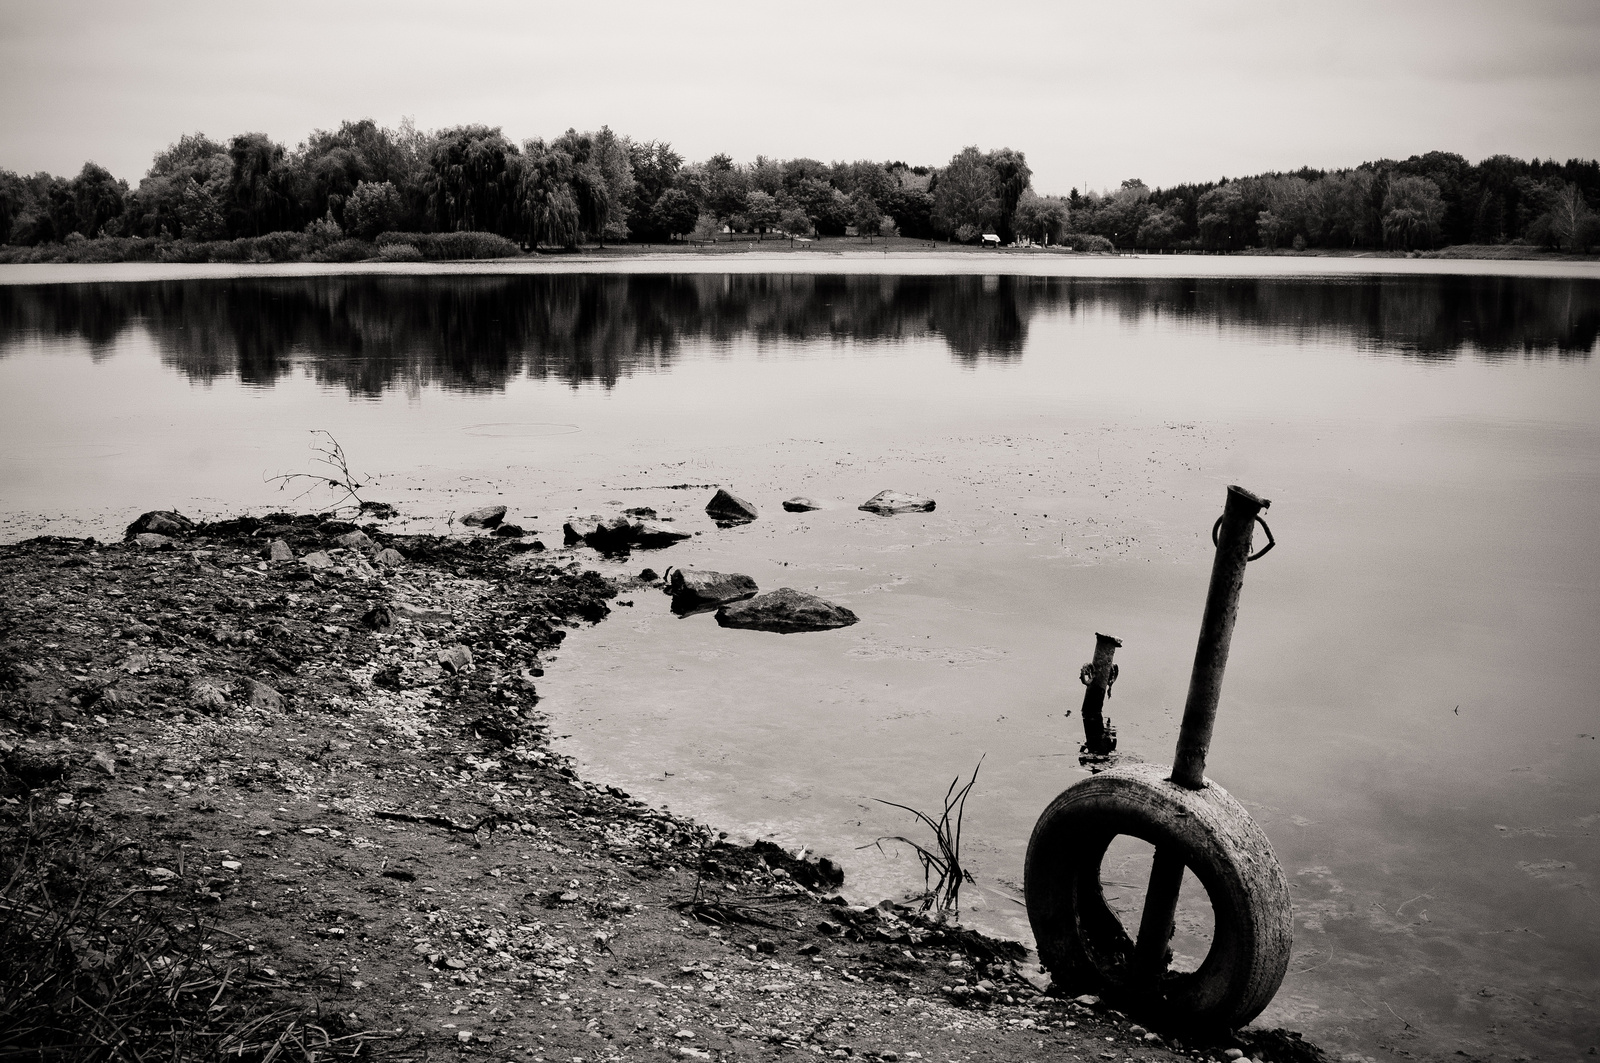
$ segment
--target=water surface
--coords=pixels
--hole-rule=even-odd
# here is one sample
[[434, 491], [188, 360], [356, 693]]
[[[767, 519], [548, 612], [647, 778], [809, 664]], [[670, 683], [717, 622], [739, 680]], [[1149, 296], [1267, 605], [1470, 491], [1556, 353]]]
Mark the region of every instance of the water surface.
[[[983, 887], [967, 898], [970, 920], [1021, 936], [1020, 856], [1033, 820], [1051, 796], [1080, 777], [1077, 671], [1101, 630], [1125, 640], [1110, 710], [1129, 754], [1165, 762], [1176, 735], [1210, 563], [1209, 530], [1229, 482], [1269, 496], [1278, 549], [1249, 569], [1209, 773], [1248, 805], [1276, 846], [1296, 898], [1296, 959], [1267, 1020], [1362, 1054], [1575, 1056], [1595, 1044], [1600, 733], [1600, 373], [1600, 281], [1554, 276], [1041, 277], [989, 276], [703, 275], [274, 277], [0, 287], [0, 534], [114, 532], [136, 511], [159, 506], [216, 514], [283, 505], [267, 475], [306, 467], [310, 429], [329, 429], [419, 529], [491, 499], [553, 543], [566, 515], [647, 504], [703, 535], [664, 554], [636, 556], [613, 570], [682, 563], [749, 573], [765, 588], [794, 585], [847, 603], [863, 621], [841, 632], [788, 636], [718, 629], [709, 616], [673, 618], [659, 594], [638, 592], [602, 626], [573, 635], [540, 687], [569, 747], [596, 775], [727, 829], [817, 847], [843, 860], [857, 898], [899, 895], [920, 879], [909, 853], [856, 848], [915, 826], [876, 797], [930, 808], [954, 776], [984, 763], [968, 812], [967, 854]], [[703, 517], [708, 486], [722, 483], [761, 507], [761, 521], [724, 531]], [[936, 512], [879, 519], [854, 507], [886, 486], [936, 496]], [[785, 514], [777, 503], [799, 493], [826, 503], [818, 513]]]

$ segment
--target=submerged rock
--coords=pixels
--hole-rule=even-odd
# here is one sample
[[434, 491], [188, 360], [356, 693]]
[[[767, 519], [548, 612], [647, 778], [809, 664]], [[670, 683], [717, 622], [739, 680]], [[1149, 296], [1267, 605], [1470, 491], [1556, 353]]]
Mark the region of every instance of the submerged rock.
[[810, 498], [802, 496], [797, 496], [786, 500], [782, 504], [784, 510], [792, 512], [805, 512], [821, 509], [820, 505]]
[[194, 528], [194, 522], [175, 511], [150, 511], [143, 514], [130, 524], [125, 531], [124, 539], [132, 539], [142, 533], [151, 533], [167, 536], [176, 536], [186, 534]]
[[716, 620], [720, 626], [779, 632], [783, 633], [831, 629], [848, 626], [857, 622], [859, 618], [849, 609], [816, 596], [788, 588], [781, 588], [775, 591], [742, 601], [722, 606], [716, 613]]
[[887, 515], [909, 512], [927, 512], [935, 509], [936, 504], [933, 499], [904, 493], [892, 490], [883, 490], [858, 508], [864, 511]]
[[494, 505], [480, 508], [472, 511], [461, 518], [462, 524], [468, 526], [477, 526], [491, 529], [502, 523], [508, 509], [503, 505]]
[[687, 539], [692, 538], [692, 534], [655, 520], [640, 520], [634, 523], [632, 541], [639, 546], [645, 548], [662, 548]]
[[391, 504], [380, 502], [369, 502], [361, 502], [359, 511], [377, 520], [386, 520], [394, 518], [398, 513], [397, 508]]
[[731, 522], [744, 522], [756, 520], [759, 513], [753, 505], [723, 489], [718, 490], [706, 507], [706, 513], [715, 520]]
[[518, 525], [506, 523], [500, 525], [494, 529], [492, 534], [497, 537], [516, 538], [520, 538], [526, 534], [524, 528]]
[[686, 612], [750, 598], [758, 593], [758, 585], [748, 575], [701, 570], [673, 569], [667, 583], [666, 590], [672, 596], [674, 611]]

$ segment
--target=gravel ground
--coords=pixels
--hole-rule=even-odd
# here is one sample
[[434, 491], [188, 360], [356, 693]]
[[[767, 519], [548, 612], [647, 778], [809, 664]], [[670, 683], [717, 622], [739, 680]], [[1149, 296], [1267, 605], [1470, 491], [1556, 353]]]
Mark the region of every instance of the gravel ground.
[[[573, 625], [602, 621], [616, 596], [661, 592], [653, 577], [616, 585], [582, 569], [577, 554], [514, 537], [401, 537], [319, 516], [273, 515], [194, 527], [179, 518], [140, 518], [122, 544], [44, 537], [0, 549], [0, 832], [15, 840], [51, 816], [102, 838], [116, 883], [203, 937], [207, 961], [232, 974], [210, 1009], [214, 1021], [245, 997], [311, 1015], [326, 1057], [528, 1060], [747, 1059], [794, 1055], [891, 1061], [1259, 1059], [1290, 1063], [1322, 1056], [1291, 1033], [1258, 1030], [1195, 1044], [1147, 1031], [1091, 997], [1058, 995], [1018, 946], [938, 923], [900, 905], [850, 906], [835, 894], [843, 876], [827, 859], [741, 843], [577, 775], [550, 749], [536, 691], [543, 660]], [[0, 1043], [18, 1015], [14, 991], [0, 1001]], [[244, 1058], [273, 1056], [259, 1035]]]

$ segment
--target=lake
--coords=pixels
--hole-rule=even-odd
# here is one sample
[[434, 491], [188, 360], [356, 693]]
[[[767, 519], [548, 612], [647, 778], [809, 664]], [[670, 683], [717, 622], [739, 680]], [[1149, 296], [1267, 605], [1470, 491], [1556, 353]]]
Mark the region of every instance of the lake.
[[[1020, 862], [1033, 821], [1054, 794], [1082, 777], [1079, 671], [1101, 631], [1123, 639], [1110, 714], [1129, 757], [1171, 760], [1211, 564], [1210, 530], [1231, 482], [1268, 497], [1276, 550], [1249, 567], [1207, 774], [1243, 801], [1273, 841], [1295, 897], [1295, 954], [1282, 992], [1262, 1019], [1362, 1056], [1575, 1057], [1600, 1042], [1600, 842], [1600, 275], [1593, 268], [1325, 260], [1311, 267], [1172, 257], [1056, 267], [955, 257], [845, 262], [801, 273], [771, 258], [469, 271], [165, 271], [148, 267], [0, 275], [0, 539], [49, 533], [115, 536], [134, 513], [158, 507], [211, 516], [295, 505], [269, 477], [310, 468], [312, 430], [331, 431], [409, 531], [446, 531], [453, 515], [492, 501], [554, 546], [567, 516], [644, 505], [701, 535], [668, 551], [586, 562], [613, 574], [681, 564], [750, 574], [764, 590], [789, 585], [847, 604], [862, 621], [838, 632], [786, 635], [720, 629], [709, 615], [676, 618], [656, 591], [627, 593], [608, 621], [570, 636], [539, 688], [567, 749], [590, 775], [739, 835], [814, 847], [844, 864], [851, 898], [871, 902], [918, 888], [922, 873], [907, 847], [874, 840], [918, 830], [890, 801], [935, 810], [951, 780], [982, 764], [966, 813], [964, 918], [983, 929], [1026, 938]], [[934, 512], [878, 518], [855, 507], [885, 487], [936, 497]], [[760, 520], [724, 530], [702, 512], [716, 484], [757, 504]], [[821, 511], [791, 515], [778, 504], [793, 494], [818, 499]], [[1140, 881], [1132, 854], [1113, 887]]]

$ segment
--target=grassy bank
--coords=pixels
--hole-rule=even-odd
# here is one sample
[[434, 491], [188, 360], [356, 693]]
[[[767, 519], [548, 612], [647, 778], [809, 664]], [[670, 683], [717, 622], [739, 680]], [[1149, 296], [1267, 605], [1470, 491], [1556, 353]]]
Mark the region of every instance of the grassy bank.
[[0, 264], [149, 262], [153, 263], [393, 263], [515, 259], [574, 256], [622, 259], [644, 255], [722, 255], [755, 251], [770, 253], [936, 253], [956, 255], [1105, 255], [1126, 254], [1219, 257], [1392, 258], [1480, 259], [1506, 261], [1594, 261], [1599, 255], [1566, 253], [1529, 245], [1463, 245], [1430, 251], [1256, 249], [1227, 253], [1184, 251], [1118, 250], [1102, 237], [1078, 237], [1061, 246], [999, 248], [899, 237], [789, 237], [780, 235], [726, 234], [710, 242], [679, 241], [660, 244], [616, 244], [527, 250], [507, 239], [490, 233], [383, 234], [374, 243], [350, 238], [324, 243], [307, 234], [273, 233], [258, 237], [203, 242], [199, 241], [126, 238], [83, 239], [28, 247], [0, 246]]

